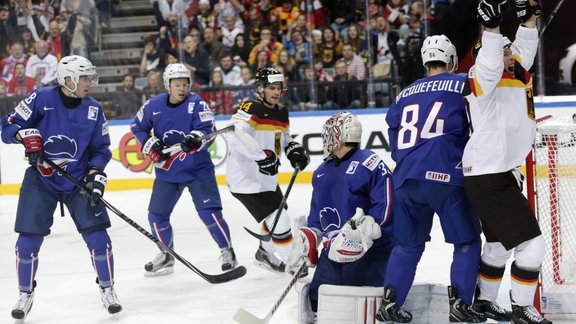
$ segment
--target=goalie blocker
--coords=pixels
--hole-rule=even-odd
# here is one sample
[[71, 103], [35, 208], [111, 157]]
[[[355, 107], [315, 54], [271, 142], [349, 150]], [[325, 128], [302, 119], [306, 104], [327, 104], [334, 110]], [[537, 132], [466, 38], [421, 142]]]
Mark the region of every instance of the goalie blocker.
[[[299, 290], [298, 309], [298, 317], [299, 323], [314, 323], [314, 317], [318, 317], [316, 323], [321, 324], [353, 324], [376, 323], [376, 314], [382, 298], [382, 287], [362, 287], [327, 285], [320, 285], [319, 293], [318, 311], [316, 315], [312, 313], [309, 303], [308, 296], [309, 283], [307, 283]], [[412, 324], [427, 323], [445, 323], [449, 317], [447, 287], [442, 284], [413, 284], [410, 290], [403, 309], [410, 311], [413, 315]]]

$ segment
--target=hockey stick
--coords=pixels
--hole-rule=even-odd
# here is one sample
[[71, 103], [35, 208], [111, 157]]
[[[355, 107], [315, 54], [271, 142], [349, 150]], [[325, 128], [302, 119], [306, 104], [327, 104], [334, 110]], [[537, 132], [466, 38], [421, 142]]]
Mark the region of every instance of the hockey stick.
[[243, 324], [264, 324], [268, 323], [271, 318], [275, 313], [291, 289], [300, 277], [301, 273], [306, 267], [306, 262], [302, 262], [295, 272], [287, 286], [281, 295], [267, 315], [267, 316], [262, 319], [259, 318], [242, 308], [238, 309], [233, 318], [237, 322]]
[[300, 170], [296, 167], [293, 173], [288, 186], [285, 193], [276, 213], [273, 225], [269, 230], [268, 234], [264, 235], [257, 234], [246, 227], [243, 228], [252, 235], [262, 241], [270, 241], [270, 240], [277, 225], [281, 214], [283, 209], [286, 204], [286, 201], [289, 195], [296, 178]]
[[550, 15], [545, 23], [542, 28], [539, 34], [539, 38], [540, 38], [554, 17], [557, 12], [564, 2], [564, 0], [560, 0], [554, 9], [550, 14]]
[[[217, 135], [229, 132], [235, 130], [234, 124], [229, 126], [225, 127], [214, 132], [195, 138], [195, 140], [200, 141], [202, 141], [206, 139], [211, 139]], [[180, 143], [177, 144], [169, 147], [162, 150], [162, 153], [171, 153], [176, 151], [181, 150], [181, 148]]]
[[[243, 266], [239, 266], [227, 272], [214, 275], [207, 274], [201, 271], [178, 254], [164, 243], [158, 239], [134, 221], [101, 197], [99, 197], [100, 202], [126, 222], [155, 243], [161, 248], [209, 283], [215, 284], [222, 283], [237, 279], [245, 275], [247, 269]], [[48, 164], [59, 172], [81, 189], [87, 192], [90, 192], [86, 185], [77, 179], [58, 165], [49, 159], [44, 159]]]

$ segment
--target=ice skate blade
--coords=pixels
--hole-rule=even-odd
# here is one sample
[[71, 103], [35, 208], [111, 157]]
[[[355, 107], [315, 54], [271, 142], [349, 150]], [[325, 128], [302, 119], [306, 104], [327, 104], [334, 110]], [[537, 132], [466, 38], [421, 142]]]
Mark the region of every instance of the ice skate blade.
[[174, 271], [173, 267], [168, 267], [159, 270], [155, 272], [151, 272], [145, 271], [144, 274], [145, 277], [153, 277], [164, 276], [172, 274]]

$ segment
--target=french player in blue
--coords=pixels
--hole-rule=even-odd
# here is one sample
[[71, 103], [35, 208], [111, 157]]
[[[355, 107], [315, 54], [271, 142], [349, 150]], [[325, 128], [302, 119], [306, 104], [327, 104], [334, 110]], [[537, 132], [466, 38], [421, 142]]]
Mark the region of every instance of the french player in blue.
[[[303, 309], [299, 310], [301, 315], [308, 313], [308, 320], [314, 319], [312, 312], [317, 312], [319, 286], [323, 284], [355, 286], [368, 286], [381, 287], [393, 242], [391, 209], [392, 181], [389, 169], [379, 155], [370, 150], [360, 148], [362, 129], [361, 123], [354, 114], [347, 112], [339, 112], [328, 119], [323, 126], [322, 135], [325, 161], [314, 171], [312, 181], [313, 191], [307, 225], [298, 230], [288, 262], [289, 267], [297, 267], [303, 260], [310, 267], [317, 267], [309, 287], [309, 310]], [[317, 247], [323, 243], [319, 259], [317, 253]], [[308, 289], [302, 289], [304, 295]]]
[[401, 308], [412, 285], [418, 264], [430, 235], [434, 214], [438, 214], [446, 242], [454, 246], [450, 275], [451, 284], [448, 288], [450, 307], [450, 322], [469, 322], [476, 323], [486, 321], [484, 314], [474, 311], [472, 307], [480, 258], [480, 226], [477, 216], [468, 201], [463, 186], [462, 155], [470, 133], [464, 97], [471, 90], [467, 83], [467, 75], [450, 73], [457, 67], [456, 48], [444, 34], [426, 37], [421, 50], [422, 61], [427, 71], [427, 77], [418, 80], [401, 91], [389, 109], [386, 118], [392, 157], [396, 164], [392, 177], [394, 181], [394, 235], [396, 243], [389, 260], [384, 281], [384, 296], [377, 315], [377, 320], [407, 323], [412, 320], [412, 315]]
[[[111, 241], [106, 229], [111, 226], [105, 206], [98, 201], [103, 194], [107, 181], [104, 170], [111, 157], [108, 125], [101, 105], [88, 94], [90, 87], [98, 82], [95, 66], [86, 58], [79, 56], [66, 56], [59, 61], [57, 68], [57, 79], [59, 86], [42, 88], [31, 93], [15, 107], [13, 112], [2, 116], [2, 142], [23, 144], [30, 167], [26, 170], [20, 192], [15, 225], [15, 231], [19, 233], [16, 245], [16, 256], [19, 288], [20, 292], [18, 301], [12, 312], [12, 318], [23, 322], [32, 307], [36, 284], [35, 277], [38, 266], [38, 254], [45, 237], [49, 235], [57, 205], [66, 205], [78, 231], [86, 243], [96, 272], [103, 304], [109, 313], [116, 314], [123, 310], [113, 289], [114, 279], [114, 265]], [[83, 179], [92, 192], [86, 193], [48, 164], [47, 158], [78, 179]]]
[[[190, 71], [182, 64], [175, 63], [168, 65], [163, 74], [164, 84], [167, 92], [154, 96], [143, 105], [137, 114], [131, 126], [132, 133], [142, 145], [142, 152], [150, 157], [155, 163], [156, 176], [148, 209], [148, 218], [154, 236], [172, 249], [174, 245], [172, 227], [170, 223], [171, 214], [184, 189], [189, 190], [197, 212], [221, 250], [221, 267], [223, 271], [236, 267], [237, 261], [233, 250], [229, 228], [222, 214], [222, 207], [213, 164], [208, 149], [213, 140], [196, 140], [201, 136], [211, 133], [216, 130], [213, 113], [210, 108], [200, 96], [190, 92], [192, 79]], [[174, 257], [162, 250], [153, 260], [145, 265], [145, 276], [167, 275], [173, 272]], [[168, 153], [162, 151], [174, 145], [180, 145], [181, 149]]]

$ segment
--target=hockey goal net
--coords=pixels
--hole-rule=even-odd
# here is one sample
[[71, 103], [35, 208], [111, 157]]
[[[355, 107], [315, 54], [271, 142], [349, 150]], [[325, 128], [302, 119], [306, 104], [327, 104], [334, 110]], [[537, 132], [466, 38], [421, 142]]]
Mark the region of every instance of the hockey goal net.
[[541, 286], [540, 307], [542, 312], [548, 314], [576, 314], [576, 124], [572, 116], [548, 117], [537, 125], [537, 132], [532, 157], [527, 160], [527, 174], [534, 174], [533, 181], [533, 187], [528, 186], [528, 194], [529, 198], [535, 197], [533, 202], [546, 245], [546, 253], [541, 272]]

